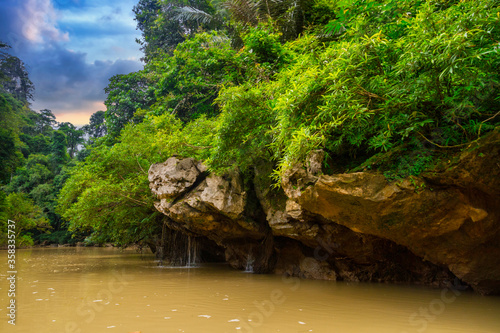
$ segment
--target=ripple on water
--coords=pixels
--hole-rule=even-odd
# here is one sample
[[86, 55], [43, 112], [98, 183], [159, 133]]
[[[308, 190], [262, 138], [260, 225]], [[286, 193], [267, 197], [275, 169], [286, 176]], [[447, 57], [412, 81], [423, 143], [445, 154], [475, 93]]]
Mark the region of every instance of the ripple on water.
[[206, 319], [213, 317], [210, 315], [198, 315], [198, 317], [199, 317], [208, 318]]

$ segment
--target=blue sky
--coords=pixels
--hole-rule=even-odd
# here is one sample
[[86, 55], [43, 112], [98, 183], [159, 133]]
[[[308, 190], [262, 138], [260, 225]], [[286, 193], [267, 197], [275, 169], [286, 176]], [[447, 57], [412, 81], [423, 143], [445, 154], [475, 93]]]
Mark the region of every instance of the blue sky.
[[0, 40], [9, 44], [12, 48], [9, 52], [25, 62], [35, 87], [35, 98], [31, 105], [34, 110], [49, 109], [53, 111], [59, 122], [69, 121], [78, 126], [88, 123], [91, 114], [100, 110], [105, 110], [103, 103], [105, 96], [104, 90], [110, 77], [116, 74], [124, 74], [141, 69], [143, 65], [140, 60], [142, 53], [135, 39], [140, 37], [140, 31], [136, 30], [136, 23], [132, 9], [138, 0], [0, 0]]

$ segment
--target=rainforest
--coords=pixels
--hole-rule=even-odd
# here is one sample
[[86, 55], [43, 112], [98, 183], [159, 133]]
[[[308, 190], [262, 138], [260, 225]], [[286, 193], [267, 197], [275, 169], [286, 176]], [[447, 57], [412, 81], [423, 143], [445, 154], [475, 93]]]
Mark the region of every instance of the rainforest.
[[[34, 87], [22, 59], [10, 55], [8, 43], [0, 43], [0, 156], [0, 233], [8, 235], [8, 220], [15, 220], [17, 247], [70, 245], [132, 247], [151, 252], [163, 266], [226, 261], [233, 268], [300, 278], [349, 282], [386, 282], [468, 290], [487, 295], [500, 295], [500, 3], [496, 0], [352, 0], [225, 0], [139, 0], [133, 10], [141, 37], [138, 41], [143, 52], [143, 70], [109, 77], [104, 110], [92, 114], [89, 124], [79, 128], [68, 122], [59, 123], [51, 110], [32, 110]], [[0, 239], [0, 245], [8, 245], [6, 236]]]

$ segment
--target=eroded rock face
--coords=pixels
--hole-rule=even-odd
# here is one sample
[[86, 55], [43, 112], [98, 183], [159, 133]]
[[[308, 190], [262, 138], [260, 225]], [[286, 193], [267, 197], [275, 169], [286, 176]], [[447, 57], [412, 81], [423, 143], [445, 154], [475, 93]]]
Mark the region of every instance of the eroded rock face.
[[152, 192], [160, 199], [173, 199], [186, 192], [200, 177], [206, 170], [205, 166], [201, 163], [191, 158], [179, 159], [175, 157], [172, 157], [163, 163], [152, 164], [148, 172], [148, 178]]
[[254, 179], [245, 183], [237, 172], [222, 176], [208, 175], [204, 166], [195, 160], [172, 157], [165, 162], [151, 166], [149, 173], [150, 187], [160, 200], [156, 205], [157, 209], [170, 218], [171, 227], [210, 239], [226, 249], [225, 258], [234, 267], [244, 269], [251, 265], [255, 272], [273, 272], [315, 279], [417, 283], [436, 286], [451, 285], [457, 277], [481, 293], [490, 294], [500, 293], [500, 134], [494, 131], [478, 145], [461, 154], [458, 158], [421, 177], [390, 183], [381, 174], [370, 172], [329, 175], [322, 174], [321, 166], [324, 157], [321, 151], [313, 152], [306, 166], [293, 168], [283, 178], [282, 189], [273, 188], [269, 177], [273, 166], [265, 162], [254, 167]]
[[[253, 219], [254, 213], [247, 210], [248, 198], [240, 176], [236, 174], [222, 176], [208, 175], [204, 166], [192, 159], [179, 159], [171, 156], [166, 162], [152, 165], [149, 171], [150, 189], [156, 194], [160, 201], [154, 204], [156, 208], [171, 219], [170, 226], [179, 230], [184, 230], [198, 236], [206, 237], [227, 249], [226, 257], [235, 256], [241, 260], [246, 260], [248, 253], [254, 253], [255, 258], [262, 258], [262, 262], [257, 262], [256, 267], [264, 273], [273, 269], [266, 263], [272, 254], [262, 254], [262, 245], [268, 232], [268, 226]], [[239, 267], [244, 264], [235, 261], [234, 266]]]
[[417, 178], [389, 184], [382, 175], [362, 172], [347, 174], [314, 176], [299, 167], [293, 169], [284, 178], [283, 187], [287, 196], [299, 204], [305, 211], [322, 216], [327, 224], [344, 226], [358, 234], [374, 236], [389, 240], [406, 248], [419, 257], [434, 264], [448, 267], [451, 272], [478, 291], [484, 293], [500, 293], [500, 198], [499, 194], [500, 165], [495, 170], [493, 161], [500, 161], [498, 133], [493, 133], [478, 147], [462, 154], [459, 160], [440, 172], [428, 175], [424, 178]]

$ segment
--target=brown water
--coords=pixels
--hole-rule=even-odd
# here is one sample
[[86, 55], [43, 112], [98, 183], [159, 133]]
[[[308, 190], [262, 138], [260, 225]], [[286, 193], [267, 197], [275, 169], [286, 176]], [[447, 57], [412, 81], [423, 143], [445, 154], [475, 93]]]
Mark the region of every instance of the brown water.
[[323, 281], [302, 280], [274, 275], [257, 275], [240, 272], [221, 264], [209, 264], [194, 268], [159, 268], [151, 255], [142, 255], [130, 250], [122, 252], [111, 248], [54, 248], [56, 249], [17, 250], [17, 299], [16, 327], [7, 323], [8, 293], [6, 251], [0, 251], [0, 332], [110, 332], [140, 332], [144, 333], [193, 332], [376, 332], [391, 333], [500, 332], [500, 297], [483, 297], [469, 292], [455, 293], [449, 290], [377, 284], [359, 284]]

